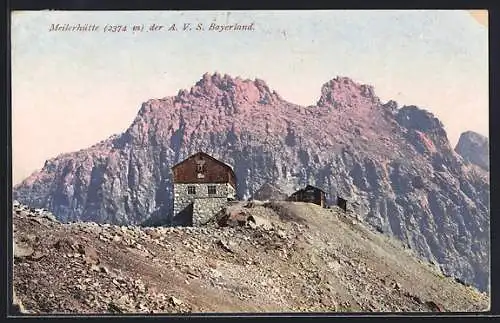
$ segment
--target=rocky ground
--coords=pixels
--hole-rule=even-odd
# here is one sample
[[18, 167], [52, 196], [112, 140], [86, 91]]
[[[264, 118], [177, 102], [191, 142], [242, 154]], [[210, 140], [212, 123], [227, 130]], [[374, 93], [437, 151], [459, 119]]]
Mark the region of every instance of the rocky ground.
[[59, 223], [48, 213], [15, 204], [13, 214], [14, 236], [14, 286], [16, 307], [25, 313], [178, 313], [219, 312], [321, 312], [476, 311], [489, 310], [489, 296], [443, 275], [433, 266], [416, 258], [410, 249], [405, 249], [401, 243], [366, 226], [338, 208], [324, 209], [312, 204], [279, 202], [259, 203], [238, 202], [231, 206], [213, 222], [204, 227], [169, 227], [147, 228], [89, 223]]

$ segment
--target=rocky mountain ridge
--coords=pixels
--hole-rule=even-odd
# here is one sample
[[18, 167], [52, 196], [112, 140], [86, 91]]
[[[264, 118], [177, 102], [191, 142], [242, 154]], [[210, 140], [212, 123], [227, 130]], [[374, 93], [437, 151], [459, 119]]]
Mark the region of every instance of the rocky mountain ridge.
[[443, 270], [473, 284], [483, 290], [489, 289], [489, 172], [469, 164], [452, 149], [441, 122], [430, 113], [415, 106], [400, 106], [394, 101], [382, 103], [371, 86], [359, 84], [346, 77], [336, 77], [322, 86], [317, 105], [304, 107], [285, 101], [262, 80], [246, 80], [216, 73], [204, 75], [190, 90], [181, 90], [176, 96], [150, 100], [143, 104], [131, 126], [122, 134], [111, 137], [87, 149], [62, 155], [47, 161], [41, 171], [35, 173], [14, 188], [13, 197], [33, 207], [44, 207], [52, 211], [60, 221], [89, 221], [118, 224], [139, 224], [150, 218], [163, 218], [167, 223], [171, 216], [172, 202], [171, 166], [197, 151], [203, 151], [234, 166], [238, 184], [238, 195], [247, 198], [266, 182], [273, 183], [286, 193], [309, 184], [321, 187], [328, 193], [329, 203], [337, 195], [344, 196], [361, 219], [400, 239], [427, 259], [442, 265]]

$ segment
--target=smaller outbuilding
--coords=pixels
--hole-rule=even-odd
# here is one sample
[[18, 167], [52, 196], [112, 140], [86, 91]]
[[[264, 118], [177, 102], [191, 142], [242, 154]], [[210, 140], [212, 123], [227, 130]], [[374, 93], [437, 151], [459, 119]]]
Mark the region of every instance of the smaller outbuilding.
[[297, 191], [288, 197], [286, 201], [304, 202], [316, 204], [322, 207], [326, 207], [326, 193], [321, 188], [315, 187], [311, 185], [307, 185], [306, 187]]

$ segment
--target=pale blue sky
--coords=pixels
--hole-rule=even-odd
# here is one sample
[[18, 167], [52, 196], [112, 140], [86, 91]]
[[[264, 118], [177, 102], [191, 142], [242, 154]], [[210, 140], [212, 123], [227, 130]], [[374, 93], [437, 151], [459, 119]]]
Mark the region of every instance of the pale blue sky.
[[[357, 11], [280, 11], [202, 12], [16, 12], [12, 16], [13, 130], [13, 175], [15, 183], [42, 166], [44, 161], [62, 152], [78, 150], [126, 129], [135, 116], [142, 102], [148, 99], [174, 95], [182, 88], [189, 88], [206, 72], [218, 72], [241, 77], [263, 79], [286, 100], [305, 105], [314, 104], [320, 96], [321, 85], [338, 75], [351, 77], [356, 81], [373, 85], [376, 93], [383, 100], [393, 99], [402, 104], [414, 104], [430, 110], [442, 120], [454, 146], [461, 131], [472, 130], [488, 135], [488, 30], [465, 11]], [[184, 23], [255, 23], [255, 32], [158, 32], [152, 33], [48, 32], [51, 23], [94, 23], [103, 27], [106, 23], [175, 25], [179, 28]]]

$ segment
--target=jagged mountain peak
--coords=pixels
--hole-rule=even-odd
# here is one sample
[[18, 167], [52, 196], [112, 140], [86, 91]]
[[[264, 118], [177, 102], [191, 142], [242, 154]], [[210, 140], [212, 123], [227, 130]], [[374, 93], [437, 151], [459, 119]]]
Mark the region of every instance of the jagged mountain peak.
[[324, 84], [321, 89], [321, 96], [317, 103], [318, 106], [323, 107], [331, 107], [335, 108], [346, 107], [352, 107], [361, 108], [375, 104], [380, 104], [380, 99], [375, 94], [373, 86], [365, 84], [361, 84], [354, 81], [351, 78], [343, 76], [337, 76]]
[[271, 90], [264, 80], [257, 78], [253, 80], [238, 77], [233, 77], [227, 74], [223, 74], [216, 72], [212, 74], [208, 73], [203, 74], [200, 80], [189, 90], [183, 90], [179, 91], [178, 96], [181, 100], [189, 100], [189, 96], [200, 97], [198, 96], [207, 97], [213, 99], [228, 97], [234, 101], [240, 103], [245, 102], [249, 103], [270, 104], [281, 98], [275, 91]]

